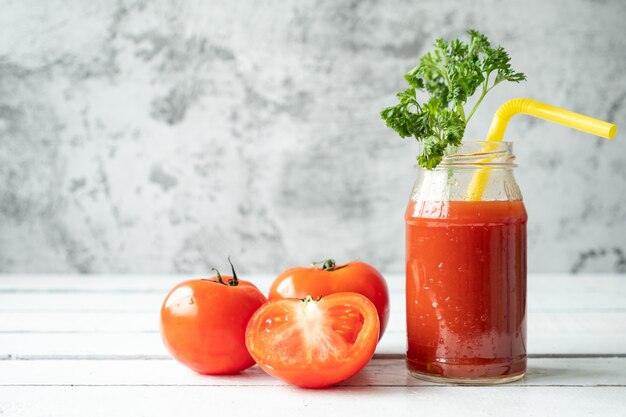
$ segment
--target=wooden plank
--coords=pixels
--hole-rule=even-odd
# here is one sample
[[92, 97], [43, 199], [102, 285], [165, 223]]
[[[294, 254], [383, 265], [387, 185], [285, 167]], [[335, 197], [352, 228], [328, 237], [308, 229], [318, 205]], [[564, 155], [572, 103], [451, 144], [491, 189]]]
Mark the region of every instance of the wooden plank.
[[9, 356], [13, 358], [24, 358], [39, 357], [43, 358], [56, 357], [137, 357], [150, 356], [167, 357], [167, 353], [161, 341], [159, 333], [137, 333], [133, 334], [125, 333], [82, 333], [54, 334], [25, 333], [13, 334], [1, 333], [0, 338], [0, 355]]
[[529, 312], [528, 321], [528, 352], [535, 354], [587, 354], [600, 353], [605, 354], [614, 353], [619, 354], [626, 353], [626, 313], [621, 312], [615, 313], [611, 312], [607, 313], [568, 312], [562, 313], [558, 312], [538, 313]]
[[[38, 385], [109, 386], [271, 386], [286, 385], [281, 381], [269, 376], [256, 366], [236, 375], [222, 376], [203, 376], [191, 371], [172, 360], [36, 360], [0, 360], [0, 386]], [[527, 386], [622, 386], [626, 387], [626, 356], [617, 358], [530, 358], [527, 376], [523, 380], [508, 385]], [[367, 386], [379, 387], [392, 386], [428, 386], [437, 385], [414, 378], [407, 374], [404, 359], [373, 359], [366, 368], [357, 375], [341, 384], [354, 387]]]
[[[59, 311], [0, 311], [0, 333], [53, 332], [157, 332], [159, 327], [159, 306], [147, 311], [142, 310], [138, 311], [93, 310], [79, 312], [63, 310]], [[533, 333], [537, 327], [538, 334], [557, 331], [571, 333], [582, 332], [583, 338], [588, 334], [598, 334], [605, 331], [611, 333], [622, 330], [626, 331], [626, 310], [579, 311], [571, 310], [563, 311], [529, 311], [529, 326]], [[400, 332], [405, 332], [405, 320], [404, 309], [392, 309], [387, 331]]]
[[[91, 292], [98, 291], [102, 292], [123, 291], [162, 291], [166, 292], [179, 282], [189, 279], [201, 278], [201, 275], [95, 275], [74, 275], [41, 274], [37, 275], [0, 275], [0, 293], [5, 292], [60, 292], [80, 291]], [[260, 274], [239, 274], [241, 279], [247, 280], [252, 282], [265, 293], [269, 290], [271, 284], [278, 274], [262, 273]], [[391, 291], [404, 291], [404, 274], [385, 274], [388, 286]], [[213, 276], [214, 272], [207, 275]]]
[[[158, 336], [158, 313], [163, 295], [159, 292], [128, 292], [120, 290], [121, 284], [103, 292], [85, 293], [45, 293], [0, 293], [0, 356], [45, 357], [63, 356], [67, 357], [88, 355], [102, 357], [149, 355], [154, 356], [165, 355]], [[591, 354], [596, 353], [607, 354], [626, 353], [626, 311], [617, 307], [626, 305], [621, 292], [626, 282], [621, 276], [599, 276], [584, 278], [573, 286], [569, 298], [556, 297], [553, 307], [545, 307], [557, 290], [552, 286], [560, 286], [559, 279], [541, 277], [534, 279], [538, 284], [532, 287], [530, 297], [539, 299], [541, 308], [529, 309], [529, 352], [533, 354]], [[396, 291], [392, 293], [391, 319], [387, 331], [378, 348], [378, 353], [404, 353], [406, 344], [403, 294]], [[588, 286], [595, 287], [606, 301], [592, 308], [584, 291], [593, 292]], [[119, 284], [131, 280], [115, 278]], [[573, 282], [580, 277], [567, 277]]]
[[[0, 292], [0, 323], [11, 321], [4, 316], [9, 313], [71, 313], [108, 312], [120, 313], [127, 312], [136, 313], [140, 312], [151, 313], [158, 312], [168, 290], [130, 288], [128, 291], [119, 287], [110, 291], [80, 292]], [[596, 277], [594, 289], [581, 285], [562, 286], [554, 280], [535, 278], [529, 289], [529, 312], [563, 312], [568, 313], [591, 312], [626, 312], [626, 280], [615, 276]], [[400, 327], [404, 326], [403, 318], [405, 313], [404, 295], [402, 291], [391, 291], [391, 312], [395, 319], [390, 322], [392, 326], [401, 320]]]
[[[8, 275], [0, 275], [0, 292], [54, 292], [58, 293], [83, 291], [88, 292], [166, 292], [177, 283], [196, 276], [169, 275]], [[585, 296], [579, 301], [594, 306], [603, 305], [607, 294], [611, 299], [615, 296], [622, 298], [626, 297], [626, 276], [618, 274], [583, 274], [579, 275], [561, 274], [529, 274], [529, 290], [541, 297], [536, 303], [538, 307], [553, 307], [553, 303], [563, 299], [567, 301], [571, 295], [581, 294]], [[385, 274], [390, 291], [404, 292], [404, 274]], [[266, 292], [275, 276], [271, 274], [255, 274], [246, 278], [254, 282], [262, 291]]]
[[[77, 356], [134, 357], [138, 355], [166, 355], [161, 343], [156, 322], [148, 331], [140, 332], [144, 325], [149, 326], [150, 317], [144, 317], [145, 323], [136, 320], [133, 325], [124, 322], [135, 320], [129, 315], [122, 315], [114, 317], [116, 321], [107, 322], [105, 314], [99, 323], [77, 320], [77, 332], [52, 330], [39, 333], [23, 332], [0, 332], [0, 356], [26, 357]], [[528, 352], [532, 354], [626, 354], [626, 313], [537, 313], [530, 314], [529, 321]], [[378, 346], [377, 353], [394, 354], [404, 353], [406, 346], [406, 334], [404, 329], [397, 330], [390, 326]]]
[[[62, 310], [58, 311], [52, 310], [44, 312], [36, 311], [0, 311], [0, 333], [13, 332], [95, 332], [99, 331], [108, 332], [114, 331], [133, 332], [157, 332], [159, 327], [160, 304], [149, 311], [119, 311], [95, 310], [79, 312]], [[404, 311], [396, 309], [391, 312], [388, 331], [405, 332], [405, 320]]]
[[[170, 288], [184, 277], [158, 276], [153, 279], [142, 276], [117, 277], [113, 276], [94, 277], [30, 276], [0, 276], [0, 311], [100, 311], [152, 311], [159, 306]], [[579, 276], [557, 275], [530, 275], [529, 280], [529, 311], [626, 311], [626, 276], [618, 275], [599, 275]], [[390, 288], [392, 310], [404, 310], [404, 278], [399, 275], [390, 275], [387, 280]], [[265, 275], [258, 278], [257, 283], [262, 291], [267, 292], [273, 276]]]
[[528, 308], [530, 312], [626, 312], [626, 275], [604, 275], [600, 274], [583, 276], [573, 275], [530, 275], [528, 283]]
[[99, 332], [104, 333], [117, 332], [132, 333], [159, 332], [159, 310], [148, 312], [121, 312], [99, 311], [81, 312], [28, 312], [0, 312], [0, 333], [43, 333], [47, 332], [54, 333], [78, 333], [82, 332], [89, 333]]
[[[158, 315], [157, 311], [150, 313], [123, 313], [93, 312], [78, 314], [69, 312], [55, 313], [0, 313], [0, 355], [26, 356], [59, 355], [88, 355], [107, 356], [116, 355], [163, 354], [158, 333]], [[609, 354], [626, 353], [626, 312], [544, 312], [534, 313], [529, 314], [528, 351], [534, 354], [592, 354], [596, 353]], [[392, 313], [390, 324], [378, 348], [378, 353], [404, 353], [406, 345], [405, 319], [397, 311]]]
[[[158, 332], [138, 333], [110, 332], [112, 333], [0, 333], [0, 357], [25, 358], [51, 358], [58, 357], [69, 358], [78, 357], [82, 358], [117, 357], [168, 357]], [[377, 347], [376, 352], [382, 354], [397, 354], [405, 351], [405, 333], [395, 333], [391, 332], [386, 334]]]
[[445, 386], [441, 387], [340, 387], [324, 390], [305, 390], [284, 386], [274, 387], [240, 386], [235, 389], [229, 386], [215, 387], [59, 387], [48, 387], [3, 387], [0, 393], [0, 410], [5, 415], [27, 417], [68, 417], [133, 415], [203, 417], [214, 414], [234, 416], [271, 415], [275, 417], [288, 416], [331, 416], [347, 413], [360, 416], [379, 416], [383, 414], [397, 416], [434, 415], [466, 416], [467, 415], [521, 417], [553, 415], [582, 416], [623, 416], [626, 390], [622, 387], [542, 387], [508, 386], [482, 388]]
[[[80, 275], [41, 274], [33, 275], [0, 275], [0, 291], [13, 292], [17, 291], [30, 292], [45, 292], [92, 291], [143, 291], [147, 290], [160, 291], [166, 291], [181, 281], [192, 278], [201, 277], [200, 275], [165, 275], [161, 274], [147, 275], [108, 275], [102, 274]], [[264, 283], [269, 282], [272, 277], [268, 274], [262, 274], [252, 277]]]
[[158, 312], [167, 292], [149, 292], [145, 293], [127, 292], [118, 292], [104, 293], [100, 292], [90, 293], [51, 293], [47, 292], [35, 293], [6, 293], [0, 293], [0, 317], [7, 312], [40, 312], [48, 313], [56, 311], [78, 313], [94, 311], [131, 312]]

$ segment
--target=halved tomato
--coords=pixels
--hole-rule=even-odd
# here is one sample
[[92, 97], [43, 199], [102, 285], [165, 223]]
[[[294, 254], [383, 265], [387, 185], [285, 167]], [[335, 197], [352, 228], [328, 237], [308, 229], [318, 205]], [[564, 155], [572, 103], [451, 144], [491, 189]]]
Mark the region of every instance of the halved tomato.
[[359, 372], [372, 358], [377, 344], [380, 326], [376, 308], [364, 295], [349, 293], [337, 293], [315, 300], [309, 296], [304, 299], [280, 299], [268, 301], [251, 318], [246, 330], [246, 345], [252, 357], [265, 372], [287, 382], [301, 387], [318, 388], [333, 385], [349, 378]]

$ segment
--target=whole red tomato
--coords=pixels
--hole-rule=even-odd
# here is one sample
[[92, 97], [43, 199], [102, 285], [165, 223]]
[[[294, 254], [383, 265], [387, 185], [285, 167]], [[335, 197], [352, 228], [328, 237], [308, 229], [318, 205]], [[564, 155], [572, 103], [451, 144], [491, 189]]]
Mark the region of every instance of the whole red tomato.
[[251, 283], [238, 279], [233, 267], [233, 276], [222, 276], [217, 271], [217, 276], [206, 279], [197, 279], [182, 282], [172, 289], [164, 301], [161, 310], [160, 322], [161, 336], [166, 347], [175, 359], [200, 374], [229, 374], [241, 371], [253, 365], [254, 361], [248, 352], [245, 343], [245, 330], [251, 316], [266, 300], [265, 296]]
[[382, 337], [389, 318], [389, 296], [386, 282], [382, 275], [372, 266], [364, 262], [356, 261], [337, 266], [334, 260], [330, 259], [323, 262], [319, 268], [315, 263], [313, 267], [297, 267], [286, 270], [275, 279], [270, 289], [268, 299], [289, 298], [297, 298], [304, 299], [307, 295], [317, 299], [318, 297], [340, 292], [353, 292], [361, 294], [368, 298], [374, 305], [378, 313], [380, 326], [380, 337]]

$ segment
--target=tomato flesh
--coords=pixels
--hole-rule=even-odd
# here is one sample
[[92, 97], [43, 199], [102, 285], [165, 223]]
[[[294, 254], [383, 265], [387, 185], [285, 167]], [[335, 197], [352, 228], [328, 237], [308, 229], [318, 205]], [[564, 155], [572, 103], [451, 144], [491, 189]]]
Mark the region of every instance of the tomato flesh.
[[364, 367], [373, 355], [378, 338], [379, 328], [378, 316], [374, 305], [364, 296], [354, 293], [338, 293], [322, 298], [319, 302], [309, 298], [303, 301], [298, 299], [284, 299], [270, 301], [260, 308], [251, 319], [246, 331], [246, 344], [250, 353], [260, 367], [270, 374], [295, 385], [314, 388], [332, 385], [351, 377]]

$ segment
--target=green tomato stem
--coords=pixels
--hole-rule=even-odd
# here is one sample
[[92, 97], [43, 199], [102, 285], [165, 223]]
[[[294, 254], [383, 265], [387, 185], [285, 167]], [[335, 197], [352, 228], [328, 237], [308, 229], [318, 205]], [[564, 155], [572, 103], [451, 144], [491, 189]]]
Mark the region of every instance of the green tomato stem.
[[232, 270], [233, 278], [228, 283], [229, 286], [237, 286], [239, 285], [239, 281], [232, 262], [231, 261], [230, 257], [229, 255], [228, 260]]
[[224, 283], [223, 279], [219, 271], [215, 268], [211, 268], [212, 270], [216, 272], [219, 284], [226, 285], [226, 283]]

